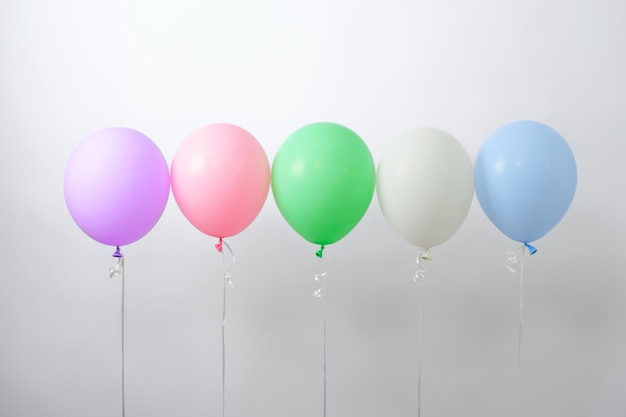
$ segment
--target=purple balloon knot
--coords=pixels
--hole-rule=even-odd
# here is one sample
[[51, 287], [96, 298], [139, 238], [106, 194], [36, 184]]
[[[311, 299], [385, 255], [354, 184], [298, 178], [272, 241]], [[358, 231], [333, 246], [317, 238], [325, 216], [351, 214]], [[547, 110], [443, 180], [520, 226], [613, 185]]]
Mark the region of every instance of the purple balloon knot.
[[322, 258], [323, 256], [324, 247], [326, 246], [322, 245], [321, 244], [321, 248], [317, 251], [316, 250], [316, 255], [318, 258]]
[[524, 245], [528, 250], [530, 255], [532, 255], [536, 253], [537, 252], [537, 248], [533, 246], [526, 242], [525, 241]]
[[115, 252], [111, 255], [114, 257], [119, 258], [123, 257], [123, 254], [122, 254], [119, 246], [117, 246]]
[[216, 248], [218, 252], [222, 252], [223, 244], [223, 238], [219, 238], [219, 240], [217, 244], [215, 244], [215, 248]]

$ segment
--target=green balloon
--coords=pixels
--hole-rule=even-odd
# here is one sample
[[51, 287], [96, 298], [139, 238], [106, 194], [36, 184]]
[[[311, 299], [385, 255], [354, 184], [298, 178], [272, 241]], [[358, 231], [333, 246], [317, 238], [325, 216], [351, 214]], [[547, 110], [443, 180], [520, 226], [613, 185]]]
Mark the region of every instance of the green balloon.
[[290, 135], [277, 152], [272, 165], [271, 181], [273, 196], [281, 213], [289, 225], [305, 239], [315, 244], [324, 245], [335, 243], [344, 237], [358, 224], [370, 205], [375, 187], [376, 175], [373, 158], [365, 142], [353, 131], [339, 124], [325, 122], [310, 124], [300, 128]]

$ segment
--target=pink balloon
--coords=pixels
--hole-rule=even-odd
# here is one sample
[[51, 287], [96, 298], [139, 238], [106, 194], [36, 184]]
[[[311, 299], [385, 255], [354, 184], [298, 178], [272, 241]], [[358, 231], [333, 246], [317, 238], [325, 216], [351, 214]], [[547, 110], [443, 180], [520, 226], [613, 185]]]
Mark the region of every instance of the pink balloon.
[[158, 221], [166, 206], [169, 194], [169, 175], [167, 162], [154, 142], [140, 132], [127, 128], [117, 127], [99, 130], [85, 138], [73, 152], [67, 164], [64, 179], [64, 191], [66, 203], [71, 215], [80, 228], [89, 236], [100, 243], [115, 246], [126, 245], [138, 240], [148, 233]]
[[245, 229], [256, 217], [262, 208], [269, 192], [270, 176], [269, 162], [265, 152], [261, 145], [249, 132], [235, 125], [221, 123], [208, 125], [195, 131], [185, 139], [175, 154], [171, 168], [171, 181], [173, 194], [178, 205], [184, 215], [197, 229], [210, 236], [223, 238], [235, 235]]

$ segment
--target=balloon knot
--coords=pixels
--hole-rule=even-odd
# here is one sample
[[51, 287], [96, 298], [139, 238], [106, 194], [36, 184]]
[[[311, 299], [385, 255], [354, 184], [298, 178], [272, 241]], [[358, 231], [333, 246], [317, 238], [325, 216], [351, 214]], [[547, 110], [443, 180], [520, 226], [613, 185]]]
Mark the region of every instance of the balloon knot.
[[120, 258], [124, 256], [123, 255], [121, 251], [119, 246], [117, 246], [115, 251], [112, 255], [112, 257]]
[[420, 257], [423, 260], [430, 261], [431, 259], [431, 254], [430, 249], [426, 248], [421, 252]]
[[315, 253], [318, 258], [322, 258], [323, 257], [323, 253], [325, 246], [323, 245], [321, 245], [320, 249]]
[[528, 250], [530, 255], [532, 255], [536, 253], [537, 252], [537, 248], [533, 246], [528, 243], [525, 242], [524, 245]]
[[219, 238], [219, 240], [217, 244], [215, 244], [215, 247], [218, 252], [222, 252], [223, 242], [223, 238]]

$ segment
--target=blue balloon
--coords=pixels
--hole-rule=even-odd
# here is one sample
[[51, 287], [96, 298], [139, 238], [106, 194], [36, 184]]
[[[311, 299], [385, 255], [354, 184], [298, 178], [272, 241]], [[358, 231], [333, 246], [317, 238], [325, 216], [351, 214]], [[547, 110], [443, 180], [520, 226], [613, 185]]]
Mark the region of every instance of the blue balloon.
[[503, 126], [497, 130], [485, 141], [478, 154], [474, 169], [476, 195], [484, 212], [495, 226], [508, 237], [516, 241], [526, 243], [534, 241], [545, 235], [559, 223], [569, 208], [573, 199], [577, 183], [577, 169], [573, 153], [567, 143], [560, 134], [550, 127], [541, 123], [532, 121], [517, 121]]

